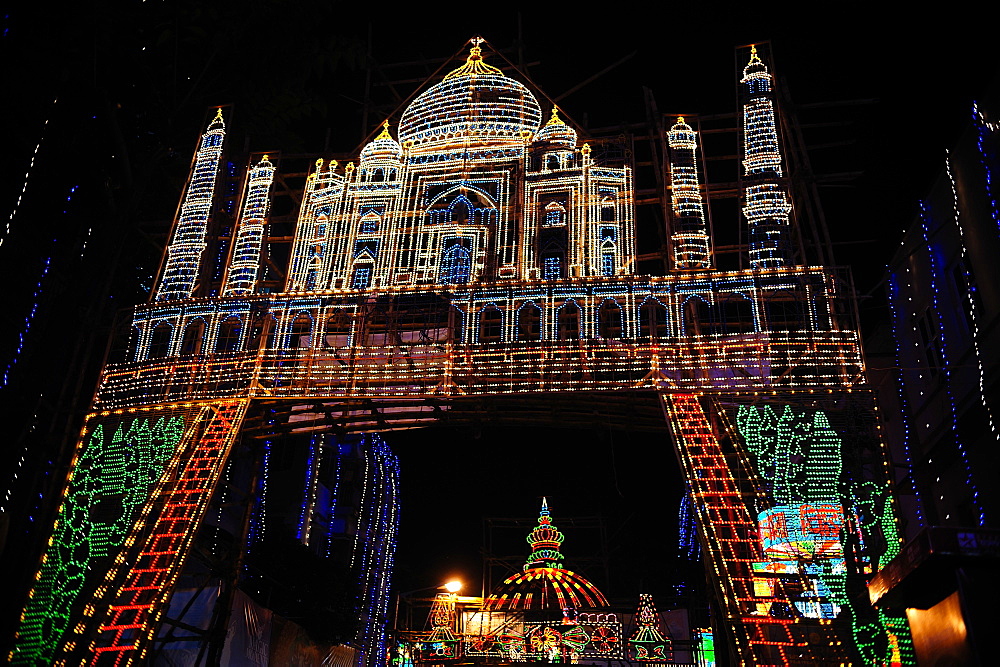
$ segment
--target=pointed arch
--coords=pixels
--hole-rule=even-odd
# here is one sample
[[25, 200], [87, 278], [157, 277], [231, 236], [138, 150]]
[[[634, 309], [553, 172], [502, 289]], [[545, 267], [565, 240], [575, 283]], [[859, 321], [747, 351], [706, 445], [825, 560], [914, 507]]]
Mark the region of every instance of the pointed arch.
[[207, 323], [202, 317], [196, 317], [188, 322], [183, 333], [179, 355], [198, 355], [202, 354]]
[[620, 305], [615, 299], [607, 298], [600, 304], [597, 314], [597, 329], [599, 337], [605, 339], [622, 339], [623, 325], [622, 310]]
[[443, 252], [440, 264], [440, 283], [453, 285], [466, 284], [471, 280], [471, 252], [460, 243], [456, 242]]
[[699, 295], [689, 295], [682, 304], [681, 335], [687, 336], [711, 334], [716, 332], [714, 310], [711, 305]]
[[516, 340], [528, 342], [541, 340], [542, 336], [542, 309], [533, 301], [526, 301], [518, 308], [516, 316], [516, 327], [515, 332]]
[[288, 343], [287, 347], [294, 348], [307, 348], [311, 347], [311, 337], [313, 325], [313, 320], [310, 314], [304, 311], [298, 313], [289, 328]]
[[495, 304], [492, 303], [485, 306], [479, 313], [478, 343], [493, 343], [502, 341], [503, 323], [503, 311]]
[[242, 332], [242, 321], [237, 315], [232, 315], [223, 320], [218, 327], [215, 344], [215, 353], [224, 353], [239, 351]]
[[481, 189], [466, 183], [455, 186], [438, 195], [430, 202], [426, 211], [428, 224], [459, 224], [486, 225], [496, 222], [497, 216], [497, 207], [492, 197]]
[[372, 210], [360, 217], [359, 224], [359, 234], [372, 234], [377, 233], [381, 222], [381, 216]]
[[639, 338], [643, 340], [659, 339], [667, 337], [667, 310], [665, 305], [650, 294], [643, 301], [638, 308]]
[[581, 310], [575, 299], [568, 299], [556, 310], [556, 317], [557, 335], [559, 340], [576, 340], [581, 338]]
[[543, 218], [542, 225], [546, 227], [562, 226], [567, 223], [567, 210], [562, 204], [556, 201], [551, 201], [543, 208]]
[[150, 342], [147, 356], [151, 359], [162, 358], [169, 355], [173, 331], [173, 327], [169, 322], [161, 321], [154, 328], [150, 337]]

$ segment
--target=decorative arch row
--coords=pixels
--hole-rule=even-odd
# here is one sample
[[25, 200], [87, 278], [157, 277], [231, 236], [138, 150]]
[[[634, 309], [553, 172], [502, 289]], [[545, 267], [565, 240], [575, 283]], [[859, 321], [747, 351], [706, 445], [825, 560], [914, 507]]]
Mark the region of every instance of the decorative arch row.
[[382, 346], [455, 343], [464, 344], [590, 339], [641, 340], [714, 335], [728, 336], [768, 331], [795, 331], [827, 328], [830, 317], [828, 310], [792, 291], [770, 290], [762, 301], [740, 292], [674, 294], [672, 309], [659, 295], [594, 295], [556, 299], [548, 297], [438, 304], [437, 312], [425, 322], [404, 309], [382, 311], [375, 307], [366, 311], [354, 304], [296, 309], [252, 315], [245, 313], [217, 313], [211, 316], [197, 315], [182, 319], [180, 324], [165, 317], [133, 326], [130, 360], [196, 355], [224, 354], [261, 349], [346, 348], [358, 341], [363, 345]]

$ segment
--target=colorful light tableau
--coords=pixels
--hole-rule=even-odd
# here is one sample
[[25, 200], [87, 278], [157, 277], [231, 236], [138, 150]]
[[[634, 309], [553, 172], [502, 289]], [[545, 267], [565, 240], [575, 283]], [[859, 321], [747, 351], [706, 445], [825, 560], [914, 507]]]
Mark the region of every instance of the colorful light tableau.
[[180, 441], [185, 429], [184, 416], [175, 414], [161, 417], [141, 417], [128, 421], [96, 423], [82, 440], [52, 535], [28, 603], [23, 613], [13, 649], [9, 657], [11, 664], [30, 665], [51, 662], [60, 641], [79, 609], [78, 598], [84, 590], [93, 587], [95, 577], [100, 577], [99, 559], [115, 555], [132, 527], [137, 512]]
[[[913, 650], [905, 619], [870, 612], [848, 596], [846, 555], [842, 540], [851, 524], [859, 525], [862, 534], [858, 536], [861, 545], [879, 543], [885, 545], [876, 565], [885, 565], [899, 550], [899, 540], [891, 499], [886, 488], [869, 481], [852, 480], [844, 471], [841, 439], [822, 410], [802, 411], [787, 405], [777, 411], [770, 405], [759, 407], [740, 405], [737, 415], [738, 430], [753, 458], [757, 473], [767, 482], [774, 507], [759, 512], [759, 535], [764, 555], [779, 565], [762, 562], [754, 565], [758, 592], [772, 594], [775, 579], [799, 579], [805, 590], [793, 604], [804, 617], [833, 620], [844, 616], [851, 623], [855, 647], [870, 665], [889, 656], [880, 655], [877, 645], [888, 645], [904, 657], [904, 664], [914, 664]], [[853, 565], [864, 570], [863, 562]]]

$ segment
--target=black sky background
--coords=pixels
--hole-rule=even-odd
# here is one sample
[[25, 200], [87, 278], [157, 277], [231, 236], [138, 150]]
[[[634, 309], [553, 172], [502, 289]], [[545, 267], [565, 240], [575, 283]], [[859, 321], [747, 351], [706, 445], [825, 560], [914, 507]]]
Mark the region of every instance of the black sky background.
[[[361, 108], [367, 66], [450, 56], [476, 33], [501, 50], [521, 44], [532, 79], [553, 98], [635, 51], [627, 61], [559, 102], [566, 115], [588, 128], [645, 120], [642, 86], [652, 89], [660, 112], [709, 114], [736, 111], [735, 46], [770, 39], [775, 69], [798, 104], [844, 100], [874, 100], [869, 104], [844, 108], [844, 126], [818, 131], [849, 145], [812, 154], [816, 172], [860, 171], [851, 184], [820, 190], [840, 263], [854, 266], [860, 293], [875, 293], [889, 254], [970, 113], [971, 104], [995, 76], [995, 25], [972, 3], [952, 3], [930, 15], [902, 3], [889, 7], [848, 3], [610, 3], [591, 10], [577, 4], [413, 4], [404, 9], [332, 2], [97, 2], [63, 9], [40, 3], [9, 8], [2, 13], [5, 175], [0, 184], [0, 229], [15, 212], [0, 250], [0, 273], [8, 290], [0, 339], [0, 367], [14, 362], [1, 398], [11, 435], [0, 448], [0, 482], [21, 470], [10, 506], [16, 516], [40, 514], [65, 465], [63, 435], [76, 430], [87, 401], [72, 403], [71, 396], [90, 397], [113, 312], [143, 300], [161, 251], [154, 221], [170, 222], [208, 106], [234, 104], [231, 129], [249, 150], [350, 153], [382, 122], [373, 114], [363, 129]], [[554, 517], [605, 515], [619, 581], [594, 580], [632, 598], [642, 586], [664, 594], [670, 587], [676, 509], [682, 489], [669, 443], [629, 432], [627, 425], [608, 423], [606, 429], [581, 430], [452, 427], [386, 436], [402, 458], [403, 524], [398, 560], [401, 590], [431, 586], [450, 576], [462, 576], [478, 591], [482, 516], [535, 517], [541, 495], [549, 495]], [[568, 567], [574, 553], [591, 555], [597, 549], [565, 529]], [[43, 540], [35, 522], [11, 521], [27, 545]], [[877, 297], [861, 302], [866, 322], [877, 323], [883, 310]], [[43, 135], [21, 202], [25, 172]], [[19, 352], [26, 317], [33, 323]], [[716, 227], [738, 222], [716, 218]], [[384, 85], [372, 93], [388, 98]]]

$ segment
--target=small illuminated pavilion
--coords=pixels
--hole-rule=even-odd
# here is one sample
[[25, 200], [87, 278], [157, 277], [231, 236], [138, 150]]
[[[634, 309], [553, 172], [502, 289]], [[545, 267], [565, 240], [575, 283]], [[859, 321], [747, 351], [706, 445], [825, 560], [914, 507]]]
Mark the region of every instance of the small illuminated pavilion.
[[523, 571], [505, 579], [484, 602], [484, 611], [523, 611], [548, 609], [569, 610], [606, 607], [608, 602], [602, 593], [584, 577], [562, 567], [563, 556], [560, 549], [565, 536], [553, 525], [546, 498], [543, 498], [538, 524], [526, 538], [532, 549]]

